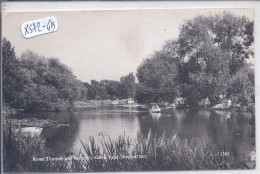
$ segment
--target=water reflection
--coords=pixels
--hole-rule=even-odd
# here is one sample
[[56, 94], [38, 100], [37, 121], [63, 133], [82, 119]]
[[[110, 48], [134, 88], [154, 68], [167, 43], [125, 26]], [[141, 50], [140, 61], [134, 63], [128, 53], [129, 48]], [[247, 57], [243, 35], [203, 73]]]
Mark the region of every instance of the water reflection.
[[254, 130], [247, 120], [254, 116], [249, 113], [232, 113], [230, 119], [226, 119], [227, 111], [189, 109], [177, 110], [171, 110], [164, 113], [158, 113], [140, 112], [136, 109], [122, 106], [102, 106], [98, 107], [89, 108], [76, 112], [52, 113], [42, 113], [26, 115], [24, 114], [15, 116], [20, 118], [29, 117], [34, 117], [44, 119], [51, 119], [59, 121], [62, 126], [45, 127], [41, 135], [46, 138], [46, 146], [54, 151], [66, 152], [70, 151], [78, 153], [81, 148], [80, 140], [87, 143], [91, 135], [98, 141], [104, 136], [109, 136], [113, 140], [124, 133], [131, 138], [136, 138], [137, 132], [142, 132], [146, 137], [150, 129], [155, 133], [160, 135], [164, 133], [169, 137], [173, 136], [176, 134], [181, 138], [189, 141], [193, 139], [202, 139], [213, 142], [219, 149], [219, 151], [227, 151], [241, 155], [250, 152], [254, 146], [252, 145]]
[[150, 115], [151, 115], [153, 119], [159, 119], [161, 117], [161, 113], [150, 113]]
[[79, 130], [75, 136], [76, 136], [73, 146], [73, 151], [76, 152], [81, 148], [81, 145], [80, 140], [87, 143], [90, 136], [94, 137], [99, 142], [101, 138], [102, 140], [102, 136], [106, 136], [105, 137], [109, 135], [111, 139], [115, 139], [116, 138], [124, 133], [130, 137], [135, 139], [136, 135], [136, 134], [139, 130], [139, 126], [138, 121], [136, 115], [132, 115], [128, 113], [98, 113], [100, 112], [94, 113], [88, 113], [82, 112], [84, 113], [77, 113], [77, 117], [80, 121], [78, 126]]

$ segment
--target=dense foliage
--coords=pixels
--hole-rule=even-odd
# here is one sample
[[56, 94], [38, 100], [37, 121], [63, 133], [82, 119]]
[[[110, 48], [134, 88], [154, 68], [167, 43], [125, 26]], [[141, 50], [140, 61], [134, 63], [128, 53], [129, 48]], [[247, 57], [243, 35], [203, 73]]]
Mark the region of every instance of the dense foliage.
[[171, 58], [170, 53], [165, 50], [160, 51], [162, 52], [156, 52], [153, 57], [144, 61], [142, 65], [138, 68], [137, 72], [137, 76], [140, 84], [137, 84], [136, 97], [137, 100], [143, 103], [162, 100], [165, 101], [172, 101], [176, 96], [178, 92], [177, 71], [178, 71], [176, 61], [177, 59]]
[[85, 98], [87, 91], [82, 82], [76, 79], [71, 70], [65, 65], [61, 63], [58, 59], [52, 58], [47, 59], [36, 54], [29, 50], [23, 53], [20, 58], [16, 57], [14, 50], [9, 41], [3, 38], [3, 98], [4, 102], [10, 104], [11, 107], [18, 109], [24, 109], [28, 111], [57, 111], [66, 110], [74, 100]]
[[136, 75], [139, 83], [135, 83], [135, 77], [132, 72], [127, 75], [120, 78], [120, 81], [104, 80], [99, 81], [93, 80], [90, 83], [78, 81], [69, 68], [54, 58], [45, 58], [36, 54], [31, 51], [27, 51], [22, 54], [20, 58], [16, 57], [15, 52], [9, 41], [3, 38], [3, 96], [4, 102], [9, 104], [14, 108], [19, 108], [27, 110], [57, 111], [66, 109], [76, 100], [90, 100], [121, 99], [134, 98], [140, 102], [145, 103], [165, 101], [172, 103], [176, 97], [185, 97], [190, 105], [197, 106], [201, 100], [208, 98], [212, 104], [220, 103], [227, 99], [231, 99], [234, 105], [247, 106], [254, 103], [254, 73], [252, 67], [248, 64], [247, 60], [253, 57], [253, 48], [254, 44], [253, 29], [253, 22], [248, 19], [244, 16], [236, 16], [226, 12], [218, 14], [209, 16], [198, 16], [192, 19], [185, 21], [180, 27], [179, 35], [177, 39], [167, 41], [161, 50], [156, 52], [144, 61], [137, 69]]
[[135, 89], [135, 77], [132, 72], [125, 76], [121, 77], [120, 81], [104, 80], [99, 81], [92, 80], [90, 84], [76, 79], [70, 68], [63, 64], [57, 58], [47, 58], [38, 55], [29, 50], [25, 51], [20, 57], [17, 57], [11, 43], [4, 38], [3, 42], [3, 98], [5, 103], [16, 109], [24, 109], [27, 111], [62, 111], [68, 109], [75, 100], [86, 100], [125, 99], [134, 97]]
[[133, 74], [134, 73], [129, 73], [129, 74], [120, 78], [120, 83], [119, 81], [107, 80], [102, 80], [99, 82], [95, 80], [91, 80], [91, 84], [90, 84], [86, 82], [84, 84], [88, 91], [87, 95], [87, 99], [92, 100], [100, 100], [109, 99], [113, 100], [118, 99], [124, 99], [133, 98], [135, 93], [135, 78]]
[[[136, 92], [136, 99], [141, 102], [153, 102], [164, 101], [173, 102], [174, 98], [178, 96], [186, 97], [190, 105], [197, 105], [203, 99], [208, 97], [212, 104], [219, 103], [226, 99], [231, 99], [234, 104], [242, 105], [246, 106], [254, 102], [254, 72], [246, 60], [253, 56], [253, 23], [244, 16], [240, 17], [224, 12], [213, 16], [199, 16], [186, 21], [180, 28], [179, 37], [175, 40], [167, 41], [161, 51], [156, 52], [149, 58], [145, 60], [137, 69], [137, 76], [139, 81]], [[219, 96], [225, 96], [224, 98]]]

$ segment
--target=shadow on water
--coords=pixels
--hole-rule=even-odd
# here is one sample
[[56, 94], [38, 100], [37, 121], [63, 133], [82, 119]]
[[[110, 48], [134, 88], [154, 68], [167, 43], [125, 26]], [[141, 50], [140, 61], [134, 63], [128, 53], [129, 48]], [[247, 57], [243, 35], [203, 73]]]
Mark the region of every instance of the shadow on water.
[[211, 142], [217, 145], [219, 151], [227, 151], [239, 155], [243, 155], [255, 148], [254, 143], [254, 136], [252, 136], [255, 130], [252, 125], [248, 124], [248, 120], [254, 116], [249, 113], [240, 113], [232, 112], [230, 119], [226, 119], [227, 111], [221, 111], [197, 109], [192, 109], [172, 110], [168, 112], [156, 113], [140, 112], [135, 107], [131, 108], [124, 106], [116, 106], [111, 105], [105, 106], [92, 107], [75, 112], [50, 113], [24, 114], [17, 116], [19, 118], [34, 117], [42, 119], [50, 119], [60, 122], [59, 126], [48, 126], [43, 128], [42, 135], [46, 140], [46, 146], [53, 151], [62, 153], [70, 151], [78, 153], [82, 147], [80, 141], [88, 142], [89, 137], [93, 137], [98, 141], [104, 136], [110, 136], [111, 139], [115, 139], [124, 133], [131, 138], [136, 138], [138, 131], [146, 136], [150, 129], [159, 135], [164, 134], [169, 137], [176, 135], [182, 139], [186, 139], [189, 141], [196, 138]]
[[209, 141], [217, 145], [219, 152], [228, 152], [236, 156], [240, 155], [244, 156], [253, 150], [255, 150], [254, 142], [254, 138], [252, 135], [255, 131], [253, 127], [248, 123], [248, 119], [255, 117], [249, 113], [240, 113], [232, 112], [230, 119], [226, 117], [227, 111], [204, 110], [196, 109], [184, 109], [182, 110], [172, 110], [170, 114], [168, 113], [163, 113], [159, 115], [151, 114], [145, 117], [139, 117], [140, 127], [140, 131], [146, 135], [147, 135], [150, 129], [160, 135], [164, 133], [166, 136], [170, 137], [176, 134], [178, 136], [183, 139], [187, 139], [189, 141], [196, 138], [201, 139], [205, 141]]
[[21, 113], [14, 115], [12, 115], [12, 118], [18, 119], [22, 119], [24, 118], [28, 119], [32, 118], [36, 118], [40, 120], [53, 120], [57, 122], [57, 124], [53, 125], [49, 125], [47, 124], [43, 129], [41, 133], [41, 137], [45, 138], [46, 143], [45, 144], [47, 149], [51, 151], [55, 155], [59, 155], [60, 153], [64, 154], [68, 153], [69, 154], [72, 150], [74, 140], [75, 142], [75, 137], [78, 131], [79, 120], [75, 117], [73, 112], [43, 112], [41, 113], [33, 113], [29, 114], [25, 113]]

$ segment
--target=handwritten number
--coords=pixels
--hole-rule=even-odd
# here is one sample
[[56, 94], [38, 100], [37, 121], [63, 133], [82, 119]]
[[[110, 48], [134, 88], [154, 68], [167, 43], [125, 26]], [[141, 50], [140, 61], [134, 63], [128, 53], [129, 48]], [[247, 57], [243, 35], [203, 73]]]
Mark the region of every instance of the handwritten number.
[[58, 27], [55, 20], [49, 19], [45, 20], [40, 20], [32, 22], [26, 23], [24, 25], [22, 29], [23, 35], [26, 37], [31, 37], [46, 33], [52, 32]]
[[[55, 25], [53, 21], [49, 20], [47, 25], [47, 29], [50, 31], [50, 29], [52, 32], [55, 28]], [[51, 29], [52, 29], [53, 30], [51, 30]]]

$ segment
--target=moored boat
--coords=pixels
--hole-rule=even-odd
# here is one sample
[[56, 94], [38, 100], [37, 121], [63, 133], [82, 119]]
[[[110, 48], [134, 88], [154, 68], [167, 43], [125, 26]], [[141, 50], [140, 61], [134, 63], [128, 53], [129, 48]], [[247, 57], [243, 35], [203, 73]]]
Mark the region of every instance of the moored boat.
[[127, 101], [128, 104], [133, 104], [134, 102], [135, 101], [131, 98], [130, 97]]
[[157, 113], [161, 112], [161, 108], [159, 107], [157, 103], [150, 103], [149, 112]]
[[112, 103], [111, 104], [115, 105], [120, 103], [117, 101], [119, 100], [114, 100], [110, 102]]

